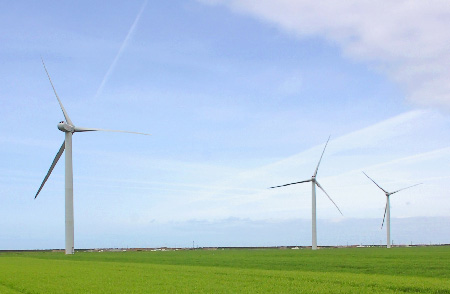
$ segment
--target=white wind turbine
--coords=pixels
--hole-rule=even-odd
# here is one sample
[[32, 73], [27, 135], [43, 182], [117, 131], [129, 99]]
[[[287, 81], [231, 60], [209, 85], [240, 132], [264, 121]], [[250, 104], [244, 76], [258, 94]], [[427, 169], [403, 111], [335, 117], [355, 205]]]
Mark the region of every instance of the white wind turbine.
[[45, 177], [34, 198], [36, 199], [50, 175], [62, 154], [65, 150], [65, 227], [65, 254], [74, 254], [74, 224], [73, 201], [73, 179], [72, 156], [72, 135], [76, 132], [101, 131], [120, 132], [147, 135], [150, 134], [116, 130], [109, 130], [93, 128], [76, 127], [70, 119], [57, 94], [47, 70], [44, 61], [42, 60], [43, 65], [60, 106], [66, 121], [61, 121], [57, 126], [59, 130], [65, 133], [65, 139], [54, 159]]
[[379, 188], [385, 193], [386, 197], [386, 203], [385, 210], [381, 227], [382, 230], [384, 224], [385, 218], [386, 220], [387, 240], [387, 248], [391, 248], [390, 229], [390, 195], [394, 194], [398, 192], [418, 185], [423, 184], [421, 183], [417, 184], [400, 189], [393, 192], [389, 192], [385, 190], [380, 186], [371, 178], [364, 172], [363, 172], [366, 176], [368, 178]]
[[327, 193], [322, 187], [316, 179], [317, 174], [319, 166], [327, 145], [330, 139], [330, 137], [329, 137], [324, 148], [321, 156], [315, 171], [311, 179], [306, 180], [298, 182], [291, 183], [278, 186], [274, 186], [269, 188], [276, 188], [281, 187], [308, 182], [312, 182], [312, 250], [316, 250], [317, 248], [317, 243], [316, 212], [316, 185], [321, 189], [335, 206], [341, 214], [342, 215], [343, 215], [340, 209]]

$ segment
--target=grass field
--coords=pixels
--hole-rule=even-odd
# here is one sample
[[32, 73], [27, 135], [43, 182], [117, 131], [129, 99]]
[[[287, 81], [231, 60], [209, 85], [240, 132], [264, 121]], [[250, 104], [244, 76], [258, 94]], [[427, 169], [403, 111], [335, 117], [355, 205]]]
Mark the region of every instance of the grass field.
[[450, 247], [413, 247], [409, 248], [362, 248], [307, 250], [214, 250], [139, 252], [78, 252], [72, 256], [67, 256], [62, 253], [39, 252], [25, 253], [0, 253], [0, 293], [208, 293], [450, 293]]

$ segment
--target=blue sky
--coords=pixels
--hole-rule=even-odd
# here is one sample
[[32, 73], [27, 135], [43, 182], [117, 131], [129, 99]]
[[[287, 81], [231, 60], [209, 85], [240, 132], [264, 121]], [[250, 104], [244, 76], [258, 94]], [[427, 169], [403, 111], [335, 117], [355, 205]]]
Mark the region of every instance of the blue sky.
[[266, 187], [307, 179], [312, 175], [326, 140], [332, 135], [318, 174], [319, 181], [344, 213], [343, 218], [322, 192], [318, 192], [318, 245], [373, 243], [385, 242], [385, 231], [380, 229], [386, 197], [360, 172], [365, 171], [388, 191], [421, 182], [425, 184], [391, 196], [392, 239], [400, 243], [449, 243], [450, 229], [450, 135], [449, 52], [450, 5], [439, 1], [424, 4], [420, 1], [390, 2], [349, 1], [345, 3], [302, 1], [203, 0], [199, 1], [107, 1], [49, 2], [19, 1], [3, 4], [0, 20], [1, 87], [0, 130], [0, 249], [62, 248], [64, 241], [64, 159], [59, 162], [38, 198], [33, 198], [64, 137], [56, 126], [63, 116], [41, 63], [44, 59], [58, 94], [75, 125], [151, 133], [150, 137], [127, 134], [100, 132], [75, 134], [73, 142], [75, 216], [75, 247], [190, 246], [193, 241], [206, 246], [310, 245], [311, 188], [309, 184], [270, 190]]

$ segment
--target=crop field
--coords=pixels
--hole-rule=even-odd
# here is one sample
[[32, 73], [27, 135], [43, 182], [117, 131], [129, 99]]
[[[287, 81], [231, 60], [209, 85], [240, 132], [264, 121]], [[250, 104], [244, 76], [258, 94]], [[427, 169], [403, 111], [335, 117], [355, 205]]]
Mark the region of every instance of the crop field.
[[0, 253], [0, 293], [450, 293], [450, 247], [376, 248], [357, 248], [309, 250], [281, 250], [277, 249], [257, 250], [196, 250], [143, 252], [78, 252], [74, 255], [68, 256], [58, 252]]

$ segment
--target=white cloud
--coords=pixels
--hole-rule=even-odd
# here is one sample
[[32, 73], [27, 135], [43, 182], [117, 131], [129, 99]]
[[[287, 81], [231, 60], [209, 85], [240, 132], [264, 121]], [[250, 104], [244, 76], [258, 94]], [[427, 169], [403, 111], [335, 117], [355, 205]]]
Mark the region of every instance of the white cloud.
[[[430, 117], [435, 117], [435, 111], [410, 111], [377, 124], [331, 140], [324, 156], [318, 176], [319, 181], [343, 212], [346, 217], [365, 217], [382, 218], [385, 203], [384, 195], [360, 171], [365, 171], [388, 190], [395, 190], [424, 181], [422, 186], [409, 190], [391, 201], [396, 217], [441, 216], [448, 216], [449, 200], [445, 197], [450, 175], [447, 168], [450, 158], [450, 148], [444, 145], [437, 146], [432, 143], [424, 144], [423, 149], [416, 149], [410, 141], [427, 141], [427, 133], [430, 126], [428, 121]], [[269, 186], [277, 185], [309, 179], [314, 171], [324, 144], [320, 144], [295, 155], [268, 165], [216, 177], [211, 169], [210, 177], [220, 179], [212, 181], [210, 186], [197, 185], [185, 193], [179, 189], [177, 196], [170, 197], [175, 201], [159, 203], [156, 209], [152, 207], [152, 217], [162, 221], [196, 219], [214, 220], [227, 217], [248, 218], [252, 220], [297, 218], [310, 219], [311, 184], [307, 183], [271, 190]], [[337, 218], [341, 215], [321, 191], [317, 190], [318, 218]], [[450, 123], [446, 120], [433, 119], [434, 127], [445, 130]], [[177, 211], [176, 215], [163, 216], [154, 211], [169, 211]]]
[[275, 24], [282, 29], [301, 37], [319, 35], [340, 46], [345, 54], [349, 57], [369, 63], [373, 67], [385, 73], [394, 81], [399, 83], [405, 90], [409, 101], [422, 106], [443, 106], [450, 110], [450, 51], [450, 35], [446, 32], [450, 31], [450, 1], [362, 1], [352, 0], [348, 1], [272, 0], [201, 0], [199, 1], [213, 5], [223, 4], [240, 13], [248, 13], [258, 18]]

